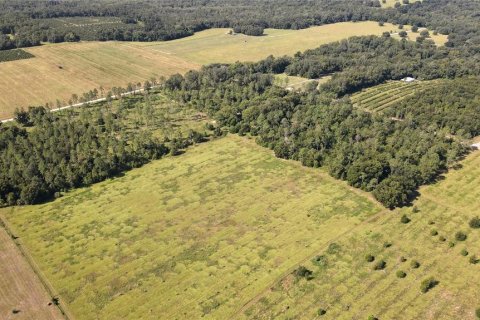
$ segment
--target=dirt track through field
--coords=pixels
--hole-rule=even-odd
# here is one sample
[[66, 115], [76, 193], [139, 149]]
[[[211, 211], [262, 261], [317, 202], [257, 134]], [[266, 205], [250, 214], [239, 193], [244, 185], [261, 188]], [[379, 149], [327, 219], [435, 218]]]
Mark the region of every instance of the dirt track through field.
[[0, 226], [0, 233], [0, 319], [8, 320], [13, 319], [51, 320], [64, 318], [59, 310], [55, 305], [51, 303], [51, 298], [44, 287], [41, 282], [3, 226]]

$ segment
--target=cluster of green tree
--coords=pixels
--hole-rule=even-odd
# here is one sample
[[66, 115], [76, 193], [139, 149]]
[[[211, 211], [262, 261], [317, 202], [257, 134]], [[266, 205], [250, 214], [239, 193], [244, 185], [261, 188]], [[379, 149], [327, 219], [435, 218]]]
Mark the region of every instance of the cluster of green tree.
[[300, 76], [313, 79], [335, 72], [331, 80], [322, 86], [323, 90], [334, 93], [339, 96], [354, 92], [360, 89], [378, 84], [388, 80], [397, 80], [410, 76], [421, 79], [452, 78], [469, 75], [480, 75], [480, 60], [476, 50], [455, 50], [444, 47], [437, 48], [432, 42], [427, 40], [420, 43], [405, 40], [399, 41], [389, 37], [366, 36], [368, 37], [354, 37], [337, 42], [323, 45], [319, 48], [296, 54], [294, 58], [283, 57], [275, 59], [271, 57], [262, 62], [264, 71], [278, 73], [285, 72], [290, 75]]
[[408, 203], [415, 194], [418, 186], [435, 180], [437, 176], [455, 162], [467, 150], [460, 143], [427, 127], [420, 126], [415, 121], [396, 121], [384, 116], [372, 114], [353, 108], [348, 99], [335, 99], [333, 94], [314, 90], [304, 93], [286, 91], [273, 85], [273, 77], [262, 70], [267, 64], [263, 62], [256, 64], [213, 65], [198, 71], [191, 71], [184, 76], [176, 75], [166, 81], [165, 88], [177, 99], [211, 115], [222, 125], [234, 133], [256, 135], [258, 144], [273, 149], [277, 157], [299, 160], [303, 165], [315, 167], [325, 166], [333, 177], [348, 181], [351, 185], [373, 193], [377, 199], [387, 207], [391, 208]]
[[[22, 0], [0, 1], [0, 34], [15, 34], [14, 40], [6, 37], [0, 38], [0, 48], [22, 47], [36, 45], [43, 41], [70, 41], [74, 39], [95, 40], [116, 40], [141, 41], [168, 40], [183, 37], [208, 28], [245, 26], [239, 29], [257, 35], [262, 27], [288, 29], [299, 29], [311, 26], [338, 22], [371, 20], [399, 24], [409, 24], [419, 27], [428, 27], [449, 36], [448, 46], [480, 45], [480, 22], [477, 15], [471, 13], [480, 12], [480, 3], [475, 0], [440, 0], [424, 1], [389, 9], [381, 9], [379, 0], [303, 0], [294, 2], [287, 0], [240, 0], [236, 1], [216, 0], [199, 1], [183, 0], [174, 0], [134, 1], [128, 0], [112, 1], [84, 0], [60, 1], [40, 0], [36, 1]], [[122, 23], [116, 24], [101, 24], [94, 26], [74, 27], [60, 23], [51, 23], [52, 20], [65, 17], [118, 17]]]
[[[31, 204], [38, 203], [58, 196], [60, 192], [98, 182], [161, 157], [168, 153], [174, 155], [191, 144], [202, 142], [205, 138], [204, 134], [191, 130], [185, 135], [173, 135], [163, 134], [163, 138], [159, 138], [158, 130], [154, 135], [152, 119], [154, 113], [147, 97], [139, 100], [135, 98], [120, 100], [117, 108], [113, 108], [108, 101], [103, 107], [89, 108], [82, 108], [79, 113], [70, 109], [63, 114], [52, 113], [41, 107], [31, 107], [28, 111], [20, 110], [16, 111], [16, 121], [23, 126], [12, 124], [0, 126], [0, 205]], [[166, 119], [154, 119], [158, 122]]]
[[264, 34], [264, 27], [262, 26], [248, 24], [246, 25], [239, 25], [234, 27], [233, 30], [236, 33], [241, 33], [246, 35], [255, 36], [260, 36]]
[[21, 49], [17, 49], [13, 50], [5, 51], [0, 51], [0, 63], [3, 62], [18, 60], [31, 58], [35, 57], [32, 54]]
[[426, 90], [405, 99], [389, 108], [385, 115], [416, 122], [420, 126], [435, 128], [446, 128], [449, 133], [467, 138], [471, 138], [480, 135], [480, 78], [479, 77], [467, 78], [455, 79], [451, 81], [442, 82]]

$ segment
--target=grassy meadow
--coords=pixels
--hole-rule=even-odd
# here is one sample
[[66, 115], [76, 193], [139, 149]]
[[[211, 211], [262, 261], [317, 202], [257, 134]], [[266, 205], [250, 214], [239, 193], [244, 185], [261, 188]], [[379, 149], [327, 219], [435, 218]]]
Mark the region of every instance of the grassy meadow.
[[[438, 183], [420, 188], [420, 194], [413, 207], [402, 208], [381, 216], [361, 226], [338, 241], [338, 249], [335, 253], [319, 250], [317, 260], [310, 261], [304, 265], [313, 272], [313, 280], [296, 279], [292, 274], [281, 278], [271, 285], [271, 289], [254, 298], [241, 316], [246, 319], [366, 319], [371, 315], [379, 319], [476, 319], [474, 310], [480, 307], [480, 293], [476, 284], [480, 268], [478, 261], [480, 254], [480, 230], [469, 228], [469, 219], [480, 215], [479, 199], [480, 195], [480, 151], [475, 151], [462, 162], [462, 168], [451, 171]], [[422, 293], [420, 289], [421, 282], [428, 277], [434, 277], [439, 283], [427, 293]], [[384, 270], [374, 270], [373, 266], [383, 259], [386, 263]], [[467, 235], [467, 240], [461, 241], [454, 236], [460, 230]], [[400, 221], [404, 214], [411, 220], [407, 224]], [[366, 262], [366, 255], [374, 256], [374, 262]], [[403, 279], [396, 274], [402, 270], [406, 275]], [[413, 261], [419, 262], [419, 268], [412, 267]]]
[[[166, 42], [133, 43], [125, 42], [87, 42], [52, 44], [25, 49], [35, 57], [30, 59], [0, 63], [0, 120], [11, 117], [15, 108], [48, 103], [55, 106], [57, 99], [64, 102], [68, 101], [72, 94], [81, 94], [87, 91], [101, 86], [107, 90], [114, 86], [124, 86], [130, 82], [142, 82], [153, 77], [166, 76], [198, 68], [204, 64], [219, 62], [254, 61], [264, 58], [271, 54], [278, 56], [283, 55], [292, 55], [299, 51], [317, 47], [322, 44], [357, 35], [381, 34], [385, 30], [396, 30], [396, 26], [388, 25], [381, 27], [375, 22], [359, 22], [355, 23], [339, 23], [299, 30], [284, 30], [266, 29], [266, 36], [256, 37], [226, 34], [229, 29], [212, 29], [200, 32], [190, 37]], [[75, 23], [84, 23], [84, 21], [75, 21]]]
[[275, 158], [271, 152], [256, 145], [253, 140], [232, 135], [192, 147], [182, 156], [165, 158], [126, 173], [121, 177], [68, 193], [55, 201], [41, 205], [0, 209], [0, 213], [6, 216], [17, 233], [76, 318], [81, 319], [197, 319], [203, 317], [213, 319], [228, 319], [237, 314], [242, 306], [302, 263], [312, 258], [318, 250], [344, 238], [345, 234], [363, 225], [383, 211], [368, 195], [331, 178], [321, 170], [301, 167], [298, 163]]

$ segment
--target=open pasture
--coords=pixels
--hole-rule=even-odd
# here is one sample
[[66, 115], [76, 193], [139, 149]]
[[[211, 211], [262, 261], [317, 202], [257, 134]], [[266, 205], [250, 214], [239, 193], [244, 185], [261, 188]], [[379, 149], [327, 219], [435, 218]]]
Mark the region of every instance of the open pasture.
[[434, 86], [440, 81], [447, 81], [444, 80], [420, 81], [416, 80], [412, 82], [394, 81], [389, 81], [383, 84], [368, 88], [352, 95], [351, 100], [355, 107], [361, 108], [369, 112], [379, 112], [384, 111], [396, 103], [399, 102], [405, 98]]
[[[462, 162], [463, 168], [449, 172], [443, 180], [420, 189], [420, 195], [412, 207], [397, 209], [365, 224], [337, 241], [337, 250], [324, 250], [317, 253], [319, 258], [304, 264], [313, 274], [313, 280], [296, 279], [291, 274], [271, 284], [272, 289], [259, 296], [243, 314], [243, 318], [254, 319], [367, 319], [371, 314], [379, 319], [476, 319], [475, 310], [480, 307], [480, 294], [477, 281], [480, 268], [478, 258], [480, 254], [480, 231], [469, 226], [470, 219], [480, 215], [480, 205], [478, 200], [480, 196], [480, 151], [475, 151]], [[422, 293], [420, 289], [421, 282], [428, 277], [434, 277], [439, 283], [427, 293]], [[374, 265], [383, 260], [387, 263], [383, 269], [374, 270]], [[466, 240], [459, 240], [456, 235], [460, 230], [467, 235]], [[367, 254], [374, 257], [373, 263], [366, 260]], [[407, 275], [403, 278], [396, 273], [401, 271]], [[415, 261], [420, 264], [417, 268], [411, 264]], [[400, 221], [404, 214], [409, 220]], [[320, 317], [321, 310], [327, 312]]]
[[[0, 63], [0, 120], [11, 117], [15, 108], [33, 105], [42, 105], [48, 102], [52, 105], [56, 105], [56, 100], [67, 102], [72, 94], [81, 94], [87, 91], [102, 86], [106, 91], [113, 86], [124, 86], [130, 82], [143, 82], [153, 77], [166, 76], [176, 73], [184, 73], [189, 70], [198, 68], [204, 64], [219, 62], [229, 63], [237, 61], [256, 61], [264, 58], [271, 54], [277, 56], [294, 54], [298, 51], [314, 48], [326, 43], [357, 35], [381, 34], [385, 30], [394, 30], [396, 26], [388, 25], [381, 27], [375, 22], [359, 22], [355, 23], [339, 23], [300, 30], [284, 30], [266, 29], [266, 36], [258, 37], [226, 34], [229, 29], [212, 29], [200, 32], [190, 37], [166, 42], [131, 43], [127, 42], [88, 42], [56, 44], [24, 49], [36, 57], [25, 60]], [[96, 22], [71, 19], [64, 19], [70, 23], [81, 24]]]
[[256, 145], [254, 141], [236, 136], [228, 136], [189, 149], [185, 154], [160, 160], [131, 171], [121, 177], [71, 192], [53, 202], [41, 205], [1, 209], [7, 217], [57, 291], [77, 319], [197, 319], [203, 317], [214, 319], [229, 319], [253, 297], [267, 288], [271, 283], [335, 239], [384, 210], [365, 194], [333, 179], [321, 170], [301, 167], [298, 163], [276, 159], [271, 152]]

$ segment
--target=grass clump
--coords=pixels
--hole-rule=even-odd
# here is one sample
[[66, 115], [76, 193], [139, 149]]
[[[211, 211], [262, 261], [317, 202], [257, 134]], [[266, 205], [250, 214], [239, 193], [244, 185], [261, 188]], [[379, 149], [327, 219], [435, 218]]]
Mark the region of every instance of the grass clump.
[[438, 235], [438, 231], [436, 229], [432, 229], [434, 230], [431, 230], [430, 235], [433, 236], [437, 236]]
[[412, 261], [410, 265], [411, 265], [412, 268], [416, 269], [420, 267], [420, 263], [418, 261], [414, 260], [415, 261]]
[[321, 308], [317, 311], [318, 316], [322, 316], [326, 314], [327, 312], [325, 309]]
[[433, 288], [439, 284], [439, 281], [432, 277], [430, 277], [422, 281], [420, 288], [420, 289], [422, 293], [426, 293]]
[[469, 252], [465, 249], [462, 249], [460, 253], [462, 256], [468, 256]]
[[375, 258], [373, 255], [369, 254], [368, 253], [365, 257], [366, 262], [372, 262], [376, 259]]

